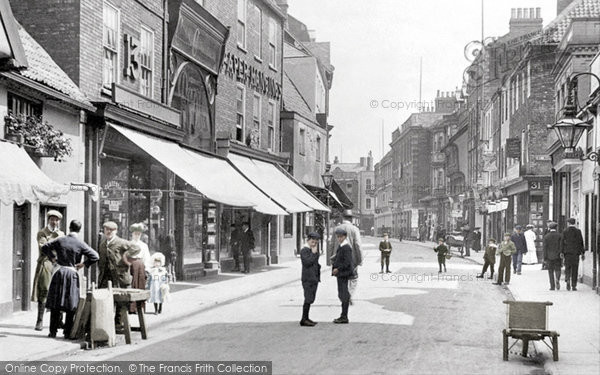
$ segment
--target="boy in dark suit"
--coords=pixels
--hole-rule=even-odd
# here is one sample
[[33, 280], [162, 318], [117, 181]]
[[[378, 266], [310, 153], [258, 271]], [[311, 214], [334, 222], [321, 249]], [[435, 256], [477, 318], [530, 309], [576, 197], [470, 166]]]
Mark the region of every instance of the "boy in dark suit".
[[383, 273], [384, 268], [384, 264], [385, 262], [386, 269], [386, 273], [390, 273], [389, 267], [390, 257], [392, 249], [391, 243], [389, 241], [388, 237], [388, 233], [384, 233], [383, 236], [384, 236], [383, 241], [381, 241], [379, 245], [379, 249], [381, 253], [381, 272], [379, 273]]
[[320, 235], [314, 231], [308, 234], [307, 242], [302, 248], [300, 253], [302, 265], [302, 270], [301, 279], [304, 292], [304, 297], [303, 314], [300, 323], [301, 326], [307, 326], [311, 327], [317, 324], [309, 318], [310, 305], [314, 302], [318, 285], [320, 281], [320, 271], [318, 241], [320, 239]]
[[550, 284], [550, 290], [560, 289], [560, 280], [562, 261], [562, 237], [556, 230], [558, 224], [553, 222], [548, 225], [550, 231], [543, 237], [543, 258], [547, 266]]
[[333, 320], [334, 323], [339, 324], [345, 324], [349, 323], [348, 316], [348, 311], [350, 298], [350, 294], [348, 288], [348, 280], [353, 274], [354, 266], [353, 262], [352, 249], [347, 240], [347, 233], [345, 229], [341, 228], [337, 228], [335, 232], [337, 240], [339, 244], [336, 253], [332, 266], [332, 275], [337, 277], [338, 292], [338, 296], [342, 304], [342, 312], [340, 317]]

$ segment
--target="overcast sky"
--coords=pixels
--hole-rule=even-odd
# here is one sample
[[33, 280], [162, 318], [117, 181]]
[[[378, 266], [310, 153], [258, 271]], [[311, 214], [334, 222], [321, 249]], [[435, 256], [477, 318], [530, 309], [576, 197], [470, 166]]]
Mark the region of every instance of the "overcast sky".
[[[414, 111], [419, 98], [419, 59], [423, 57], [423, 74], [422, 97], [424, 102], [434, 100], [437, 90], [450, 91], [461, 86], [463, 72], [468, 65], [464, 52], [465, 44], [481, 38], [481, 0], [289, 0], [289, 13], [316, 31], [317, 41], [331, 41], [332, 59], [335, 70], [330, 99], [330, 122], [334, 127], [330, 144], [330, 161], [337, 155], [344, 162], [356, 162], [371, 149], [376, 162], [382, 157], [381, 127], [384, 122], [384, 152], [388, 151], [392, 132]], [[556, 0], [484, 0], [484, 36], [502, 36], [508, 32], [511, 8], [524, 7], [540, 7], [545, 26], [556, 16]], [[392, 102], [405, 103], [402, 109], [382, 108], [392, 106]], [[374, 100], [378, 108], [371, 108]]]

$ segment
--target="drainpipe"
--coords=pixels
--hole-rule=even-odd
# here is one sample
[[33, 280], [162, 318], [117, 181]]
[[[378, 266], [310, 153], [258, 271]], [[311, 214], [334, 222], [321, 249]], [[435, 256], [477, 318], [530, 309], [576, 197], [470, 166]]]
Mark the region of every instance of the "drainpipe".
[[168, 78], [169, 68], [169, 57], [168, 34], [168, 21], [169, 17], [168, 6], [168, 0], [163, 0], [163, 51], [162, 55], [163, 59], [162, 80], [161, 101], [164, 104], [168, 104], [169, 82]]

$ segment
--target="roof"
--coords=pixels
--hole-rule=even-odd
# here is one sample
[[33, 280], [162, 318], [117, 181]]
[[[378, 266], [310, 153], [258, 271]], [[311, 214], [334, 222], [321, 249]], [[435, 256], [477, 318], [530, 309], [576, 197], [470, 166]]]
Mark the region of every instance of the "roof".
[[42, 84], [62, 93], [74, 100], [88, 106], [93, 106], [79, 88], [55, 62], [50, 56], [21, 25], [18, 25], [18, 30], [28, 63], [28, 68], [20, 71], [17, 74]]
[[541, 41], [547, 43], [559, 43], [564, 36], [573, 18], [590, 17], [600, 17], [600, 0], [575, 0], [568, 6], [551, 22], [544, 28], [541, 38]]
[[283, 91], [283, 103], [284, 111], [294, 112], [300, 115], [308, 120], [312, 121], [316, 123], [316, 118], [307, 102], [300, 93], [296, 86], [288, 75], [288, 74], [284, 72]]
[[359, 163], [335, 163], [331, 165], [331, 171], [335, 171], [334, 170], [339, 168], [341, 171], [346, 172], [359, 172], [365, 170], [366, 170], [366, 166], [363, 166]]

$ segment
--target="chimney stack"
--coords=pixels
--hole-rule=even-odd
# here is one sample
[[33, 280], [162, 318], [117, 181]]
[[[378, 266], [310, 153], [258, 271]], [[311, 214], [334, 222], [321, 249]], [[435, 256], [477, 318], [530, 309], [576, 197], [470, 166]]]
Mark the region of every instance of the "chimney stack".
[[511, 8], [511, 18], [509, 23], [510, 27], [510, 35], [515, 36], [541, 31], [543, 26], [543, 20], [541, 17], [541, 8]]

